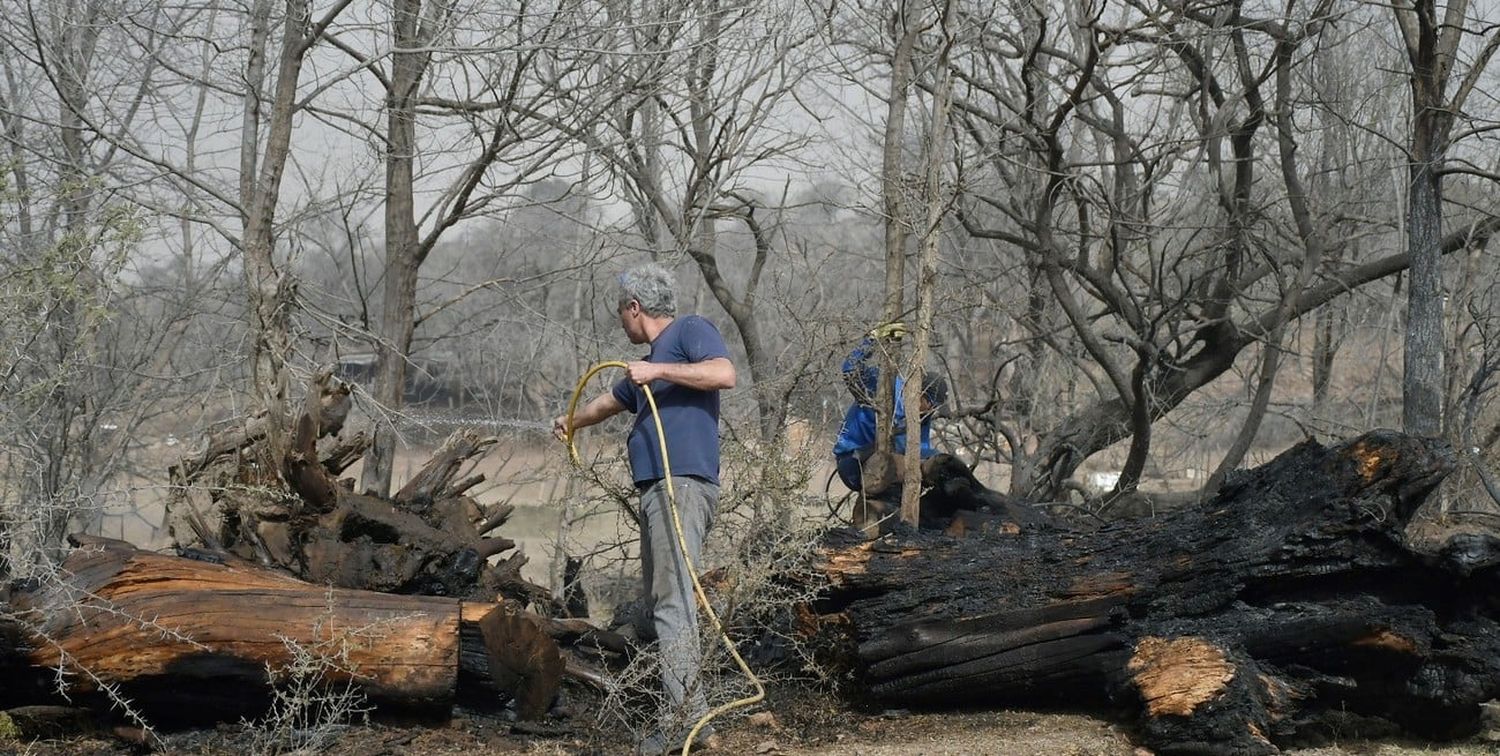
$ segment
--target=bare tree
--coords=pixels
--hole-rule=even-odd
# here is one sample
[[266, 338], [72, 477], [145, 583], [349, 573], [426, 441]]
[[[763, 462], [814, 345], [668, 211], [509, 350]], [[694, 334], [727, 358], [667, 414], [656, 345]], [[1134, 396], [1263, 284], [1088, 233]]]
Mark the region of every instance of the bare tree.
[[1500, 44], [1500, 26], [1491, 23], [1483, 47], [1462, 73], [1450, 98], [1446, 90], [1457, 71], [1461, 42], [1469, 33], [1468, 0], [1448, 1], [1440, 19], [1436, 0], [1414, 0], [1394, 3], [1391, 7], [1407, 53], [1412, 112], [1408, 157], [1410, 173], [1406, 217], [1411, 272], [1408, 290], [1403, 389], [1403, 425], [1408, 432], [1434, 436], [1444, 432], [1443, 407], [1444, 387], [1443, 286], [1441, 270], [1443, 251], [1443, 176], [1449, 172], [1446, 160], [1451, 145], [1466, 135], [1452, 132], [1488, 63]]
[[[45, 5], [29, 4], [21, 13], [8, 15], [0, 51], [0, 137], [5, 157], [0, 163], [0, 285], [5, 303], [0, 318], [0, 390], [8, 397], [0, 411], [0, 445], [5, 448], [0, 484], [8, 493], [0, 504], [0, 573], [29, 574], [57, 555], [69, 530], [94, 522], [104, 505], [102, 487], [126, 469], [135, 432], [172, 395], [171, 367], [195, 306], [196, 290], [173, 291], [168, 296], [126, 283], [133, 257], [145, 236], [147, 222], [123, 195], [125, 155], [108, 144], [89, 139], [90, 120], [98, 117], [107, 97], [122, 97], [129, 104], [110, 125], [116, 129], [132, 128], [153, 66], [133, 68], [105, 54], [126, 38], [114, 5], [101, 2], [63, 2]], [[142, 32], [147, 44], [160, 40], [153, 29]]]
[[[1121, 439], [1132, 441], [1115, 493], [1124, 495], [1137, 483], [1148, 456], [1152, 425], [1193, 393], [1230, 369], [1243, 349], [1265, 343], [1268, 356], [1291, 324], [1343, 293], [1406, 268], [1406, 254], [1354, 261], [1326, 254], [1318, 219], [1299, 178], [1312, 172], [1298, 160], [1296, 134], [1278, 126], [1275, 163], [1262, 157], [1260, 127], [1267, 119], [1261, 88], [1276, 78], [1279, 102], [1296, 100], [1306, 49], [1334, 8], [1326, 2], [1295, 17], [1255, 17], [1236, 5], [1211, 11], [1186, 6], [1156, 17], [1144, 7], [1103, 20], [1100, 7], [1082, 8], [1054, 30], [1045, 9], [1023, 3], [1021, 34], [957, 67], [956, 115], [968, 139], [961, 218], [972, 237], [1017, 250], [1039, 272], [1069, 326], [1070, 341], [1053, 328], [1033, 325], [1034, 337], [1069, 359], [1088, 355], [1078, 371], [1098, 398], [1071, 408], [1049, 427], [1036, 428], [1034, 441], [1011, 431], [1012, 492], [1041, 499], [1057, 497], [1080, 462]], [[1262, 369], [1262, 403], [1274, 379], [1276, 359], [1268, 357]], [[1028, 171], [1046, 179], [1039, 191], [1016, 192]], [[1485, 238], [1496, 229], [1494, 216], [1480, 216], [1472, 231]], [[1465, 246], [1469, 229], [1444, 241], [1448, 251]], [[1261, 167], [1276, 167], [1281, 181], [1265, 180]], [[1221, 145], [1227, 141], [1233, 159], [1220, 159]], [[1254, 427], [1241, 434], [1241, 447], [1253, 437]], [[1199, 133], [1175, 131], [1191, 122]]]
[[267, 423], [267, 445], [273, 460], [282, 458], [286, 445], [282, 424], [274, 419], [286, 416], [289, 380], [287, 360], [293, 347], [289, 324], [294, 284], [288, 268], [277, 261], [276, 215], [288, 160], [295, 117], [306, 106], [298, 93], [304, 62], [315, 44], [349, 4], [350, 0], [338, 0], [314, 21], [311, 0], [285, 0], [273, 86], [268, 92], [262, 88], [271, 49], [273, 0], [256, 0], [249, 18], [250, 47], [246, 68], [248, 87], [243, 94], [240, 170], [241, 253], [253, 333], [252, 364], [253, 384], [260, 410], [273, 420]]
[[[421, 82], [431, 60], [431, 50], [449, 8], [444, 3], [430, 2], [424, 7], [420, 0], [397, 0], [392, 6], [390, 70], [388, 79], [375, 68], [371, 69], [384, 86], [387, 109], [387, 126], [384, 150], [386, 168], [384, 296], [376, 334], [378, 360], [374, 396], [389, 408], [398, 409], [403, 403], [406, 385], [406, 368], [413, 332], [418, 270], [422, 261], [419, 252], [413, 188], [413, 167], [416, 149], [416, 106]], [[394, 430], [382, 423], [377, 428], [364, 472], [365, 492], [381, 497], [389, 493], [394, 455]]]
[[916, 307], [913, 352], [905, 373], [903, 404], [907, 408], [905, 433], [908, 440], [905, 451], [901, 512], [901, 520], [914, 526], [919, 522], [922, 475], [921, 456], [922, 395], [927, 389], [924, 376], [932, 335], [935, 304], [938, 255], [945, 220], [951, 207], [951, 197], [946, 185], [944, 170], [949, 161], [949, 123], [953, 86], [949, 60], [956, 36], [955, 1], [947, 0], [936, 12], [939, 34], [938, 49], [930, 69], [937, 80], [932, 87], [931, 115], [927, 128], [924, 189], [926, 209], [924, 223], [921, 229], [918, 275], [915, 288]]
[[[569, 110], [554, 107], [573, 72], [593, 56], [566, 56], [565, 35], [575, 34], [569, 13], [529, 14], [525, 6], [476, 9], [462, 17], [452, 17], [453, 9], [445, 3], [399, 0], [392, 9], [389, 71], [381, 62], [386, 54], [357, 52], [350, 44], [338, 42], [384, 91], [386, 130], [380, 146], [385, 165], [385, 252], [383, 296], [373, 332], [378, 360], [374, 395], [388, 412], [403, 407], [415, 325], [435, 312], [417, 312], [419, 271], [447, 232], [465, 220], [488, 213], [511, 194], [549, 172], [568, 144], [565, 133], [555, 133], [556, 125], [586, 122], [603, 104]], [[364, 489], [379, 494], [390, 489], [396, 429], [380, 422], [364, 474]], [[414, 169], [417, 154], [465, 131], [461, 146], [438, 150], [425, 176]], [[414, 191], [419, 180], [441, 182], [437, 203], [419, 213]], [[480, 55], [465, 55], [464, 49], [484, 50]], [[481, 284], [466, 291], [465, 295], [485, 290]], [[419, 140], [419, 121], [429, 121]]]
[[[907, 195], [909, 191], [905, 165], [906, 120], [911, 96], [914, 60], [917, 44], [925, 28], [930, 25], [923, 3], [912, 0], [898, 4], [891, 17], [894, 34], [890, 59], [890, 81], [882, 143], [881, 184], [884, 236], [884, 294], [881, 310], [884, 323], [895, 323], [903, 318], [905, 311], [905, 271], [908, 252], [908, 239], [912, 223]], [[876, 454], [882, 459], [892, 451], [895, 413], [895, 385], [898, 367], [904, 362], [888, 343], [877, 343], [878, 378], [874, 406], [876, 414]]]
[[[653, 256], [686, 255], [733, 325], [747, 356], [761, 435], [769, 440], [784, 427], [785, 407], [772, 391], [778, 385], [774, 345], [761, 328], [760, 304], [766, 267], [777, 250], [774, 220], [779, 200], [767, 200], [752, 178], [757, 170], [781, 166], [810, 141], [806, 136], [777, 127], [795, 105], [795, 92], [811, 70], [817, 19], [803, 6], [786, 6], [772, 0], [737, 6], [715, 0], [685, 3], [651, 1], [607, 3], [609, 17], [634, 21], [619, 26], [607, 43], [613, 54], [602, 60], [614, 102], [607, 117], [592, 128], [573, 131], [619, 182], [642, 247]], [[720, 240], [719, 225], [727, 220], [742, 228], [750, 241], [744, 254]]]
[[[1239, 466], [1254, 440], [1265, 414], [1280, 365], [1283, 339], [1289, 326], [1295, 323], [1292, 314], [1297, 308], [1299, 298], [1327, 254], [1324, 233], [1314, 217], [1297, 158], [1298, 145], [1294, 121], [1291, 56], [1304, 40], [1319, 33], [1322, 22], [1329, 18], [1333, 3], [1325, 0], [1314, 9], [1309, 23], [1296, 30], [1285, 27], [1272, 29], [1275, 90], [1275, 108], [1271, 115], [1276, 129], [1278, 162], [1282, 181], [1287, 191], [1287, 203], [1302, 249], [1301, 259], [1292, 275], [1279, 285], [1282, 294], [1273, 318], [1274, 324], [1263, 342], [1261, 371], [1245, 421], [1225, 454], [1203, 488], [1202, 494], [1206, 497], [1217, 492], [1228, 473]], [[1264, 108], [1259, 90], [1248, 67], [1248, 57], [1241, 36], [1236, 38], [1236, 56], [1239, 61], [1248, 101], [1257, 112]]]

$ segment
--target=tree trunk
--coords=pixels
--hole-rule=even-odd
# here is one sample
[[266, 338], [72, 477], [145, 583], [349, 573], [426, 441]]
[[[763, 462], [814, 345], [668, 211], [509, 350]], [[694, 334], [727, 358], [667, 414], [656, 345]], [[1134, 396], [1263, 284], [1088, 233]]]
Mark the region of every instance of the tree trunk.
[[1429, 548], [1402, 533], [1412, 515], [1454, 466], [1453, 450], [1440, 441], [1378, 431], [1331, 447], [1305, 441], [1261, 468], [1233, 475], [1215, 499], [1148, 521], [1124, 522], [1089, 534], [1024, 524], [980, 531], [963, 540], [929, 531], [910, 531], [875, 541], [830, 539], [821, 561], [831, 584], [819, 605], [822, 633], [839, 648], [860, 689], [889, 705], [955, 706], [994, 703], [1089, 705], [1107, 710], [1120, 702], [1134, 704], [1147, 745], [1163, 753], [1273, 753], [1277, 745], [1353, 715], [1389, 720], [1427, 736], [1451, 735], [1478, 725], [1478, 704], [1500, 692], [1500, 614], [1488, 599], [1500, 585], [1500, 536], [1477, 527]]
[[[1429, 141], [1440, 137], [1431, 135], [1424, 138], [1418, 134], [1409, 189], [1407, 221], [1411, 271], [1407, 295], [1407, 314], [1403, 377], [1403, 429], [1410, 433], [1435, 437], [1443, 431], [1444, 354], [1442, 256], [1442, 216], [1440, 178], [1436, 173], [1443, 156]], [[1430, 129], [1419, 118], [1418, 130]]]
[[[307, 46], [304, 35], [311, 22], [309, 0], [287, 0], [280, 54], [265, 146], [259, 161], [254, 154], [261, 121], [262, 77], [250, 78], [242, 136], [251, 141], [241, 152], [244, 276], [248, 294], [252, 334], [252, 364], [256, 399], [261, 412], [272, 417], [284, 416], [288, 394], [287, 358], [291, 353], [290, 319], [291, 283], [275, 261], [275, 217], [285, 165], [289, 157], [293, 120], [298, 110], [297, 91]], [[260, 46], [252, 51], [249, 75], [262, 74], [271, 4], [258, 2], [252, 22], [252, 37]], [[278, 424], [269, 425], [263, 462], [274, 476], [281, 474], [270, 461], [281, 457], [285, 450], [283, 431]]]
[[[904, 3], [899, 6], [894, 26], [898, 35], [892, 57], [881, 170], [885, 261], [881, 318], [884, 323], [893, 323], [902, 319], [904, 308], [904, 270], [906, 257], [907, 223], [906, 178], [902, 153], [905, 136], [906, 112], [912, 77], [912, 55], [919, 33], [917, 3]], [[876, 340], [872, 356], [878, 369], [873, 405], [876, 426], [875, 453], [872, 458], [883, 464], [892, 464], [896, 373], [901, 363], [894, 341]], [[873, 516], [865, 492], [861, 490], [855, 501], [854, 522], [874, 531]], [[872, 480], [890, 481], [891, 468], [886, 467], [880, 476], [864, 475], [865, 489], [873, 491]]]
[[[354, 684], [376, 705], [443, 712], [452, 704], [461, 681], [517, 699], [522, 716], [540, 716], [558, 687], [562, 668], [556, 645], [538, 623], [529, 622], [514, 605], [465, 604], [450, 598], [393, 595], [312, 585], [238, 560], [206, 561], [147, 553], [115, 540], [85, 539], [63, 564], [60, 582], [9, 598], [21, 631], [8, 659], [46, 677], [60, 670], [69, 673], [73, 692], [86, 702], [108, 707], [102, 688], [113, 686], [154, 723], [222, 721], [256, 714], [270, 703], [271, 670], [285, 674], [310, 657], [328, 685]], [[8, 650], [0, 646], [1, 666]]]
[[[912, 76], [912, 54], [920, 32], [917, 2], [903, 3], [895, 26], [900, 34], [892, 57], [891, 80], [883, 147], [882, 178], [882, 197], [884, 208], [885, 272], [884, 295], [881, 315], [885, 323], [895, 323], [903, 317], [904, 275], [906, 252], [907, 224], [906, 178], [902, 153], [905, 136], [906, 111]], [[900, 363], [885, 349], [877, 349], [878, 381], [875, 400], [876, 420], [876, 449], [879, 454], [888, 454], [892, 446], [896, 370]]]
[[914, 344], [904, 392], [906, 446], [903, 473], [903, 493], [900, 508], [901, 521], [914, 526], [919, 522], [922, 472], [921, 445], [921, 397], [925, 388], [924, 375], [932, 337], [938, 254], [942, 239], [941, 228], [951, 203], [943, 186], [943, 169], [948, 157], [948, 124], [952, 92], [952, 79], [948, 70], [949, 54], [953, 41], [950, 23], [953, 10], [952, 0], [948, 0], [940, 15], [943, 45], [935, 64], [939, 80], [935, 88], [927, 146], [925, 187], [926, 221], [922, 229], [916, 296]]
[[[392, 9], [392, 45], [390, 87], [386, 94], [386, 114], [385, 281], [376, 348], [379, 362], [374, 384], [375, 399], [389, 412], [398, 412], [404, 404], [407, 367], [414, 332], [416, 290], [422, 257], [415, 214], [413, 177], [416, 146], [416, 106], [418, 90], [430, 56], [423, 48], [426, 40], [421, 20], [422, 0], [397, 0]], [[385, 496], [391, 488], [395, 449], [395, 429], [388, 423], [376, 424], [374, 440], [363, 479], [363, 489], [368, 495]]]
[[1339, 315], [1332, 305], [1326, 305], [1316, 311], [1314, 327], [1315, 333], [1312, 360], [1312, 400], [1314, 415], [1321, 417], [1327, 406], [1332, 379], [1334, 362], [1340, 347], [1340, 339], [1335, 330], [1335, 322]]
[[[388, 223], [387, 256], [385, 270], [386, 282], [379, 323], [380, 338], [377, 343], [377, 369], [373, 388], [376, 400], [386, 412], [399, 413], [404, 405], [407, 369], [414, 328], [415, 291], [418, 277], [415, 261], [410, 258], [408, 243], [415, 243], [415, 228], [408, 225], [410, 233], [391, 240]], [[362, 480], [362, 487], [366, 495], [387, 496], [392, 483], [396, 443], [394, 423], [383, 420], [375, 424], [372, 446]], [[400, 204], [388, 195], [387, 205]]]
[[1500, 43], [1500, 37], [1492, 37], [1469, 62], [1469, 69], [1457, 78], [1455, 93], [1450, 101], [1447, 90], [1467, 26], [1468, 0], [1448, 0], [1440, 18], [1435, 0], [1416, 0], [1391, 7], [1405, 46], [1409, 65], [1408, 82], [1411, 94], [1410, 182], [1407, 201], [1408, 250], [1411, 257], [1411, 277], [1408, 290], [1403, 382], [1403, 428], [1410, 433], [1433, 436], [1444, 432], [1444, 378], [1443, 285], [1441, 269], [1443, 216], [1442, 174], [1455, 119], [1465, 112], [1465, 102]]

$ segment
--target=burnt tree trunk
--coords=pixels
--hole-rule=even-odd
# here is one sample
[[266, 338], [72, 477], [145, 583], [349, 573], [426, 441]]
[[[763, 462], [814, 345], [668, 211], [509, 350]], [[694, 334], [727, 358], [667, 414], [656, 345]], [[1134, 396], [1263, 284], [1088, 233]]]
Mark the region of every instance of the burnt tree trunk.
[[71, 699], [109, 709], [103, 686], [112, 686], [152, 722], [183, 723], [230, 720], [262, 711], [270, 702], [270, 670], [286, 671], [310, 657], [326, 684], [354, 683], [376, 705], [445, 714], [462, 687], [498, 701], [514, 700], [519, 717], [543, 716], [559, 686], [564, 664], [543, 620], [527, 616], [515, 603], [468, 603], [449, 598], [387, 594], [314, 585], [231, 557], [221, 562], [167, 556], [137, 550], [123, 542], [85, 538], [61, 566], [57, 580], [12, 593], [0, 608], [13, 619], [0, 632], [0, 668], [19, 684], [7, 693], [18, 701], [45, 699], [60, 669], [68, 680]]
[[829, 540], [821, 567], [831, 580], [814, 632], [837, 642], [865, 694], [888, 704], [948, 707], [987, 702], [1031, 705], [1046, 702], [1137, 710], [1147, 744], [1164, 753], [1271, 753], [1290, 739], [1313, 736], [1341, 717], [1372, 717], [1430, 737], [1461, 734], [1477, 726], [1478, 704], [1500, 693], [1500, 580], [1500, 537], [1472, 529], [1420, 548], [1404, 532], [1419, 505], [1453, 467], [1452, 451], [1442, 442], [1379, 431], [1332, 447], [1304, 441], [1265, 466], [1231, 476], [1216, 498], [1160, 518], [1119, 523], [1087, 534], [1026, 522], [972, 530], [966, 539], [934, 531], [903, 531], [869, 542], [850, 532]]
[[520, 570], [528, 559], [518, 551], [492, 563], [490, 559], [515, 548], [515, 541], [495, 535], [513, 509], [507, 504], [488, 510], [465, 493], [484, 480], [482, 473], [459, 478], [466, 463], [482, 457], [495, 442], [470, 431], [454, 432], [426, 465], [389, 498], [355, 493], [353, 479], [337, 477], [371, 448], [367, 435], [340, 436], [350, 404], [349, 389], [325, 373], [310, 382], [301, 409], [289, 422], [291, 440], [277, 472], [257, 467], [267, 455], [254, 453], [264, 442], [271, 424], [265, 415], [249, 420], [242, 429], [210, 437], [203, 452], [182, 461], [171, 470], [175, 496], [169, 501], [168, 525], [178, 545], [231, 554], [288, 571], [305, 580], [347, 588], [411, 594], [439, 595], [493, 601], [497, 595], [525, 603], [552, 604], [550, 592], [521, 578]]

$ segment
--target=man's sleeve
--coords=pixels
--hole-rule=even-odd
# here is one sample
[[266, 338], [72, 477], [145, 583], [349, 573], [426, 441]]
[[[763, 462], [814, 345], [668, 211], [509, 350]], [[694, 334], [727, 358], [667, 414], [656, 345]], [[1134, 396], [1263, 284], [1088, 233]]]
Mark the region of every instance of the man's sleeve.
[[717, 328], [709, 321], [700, 317], [693, 317], [685, 323], [680, 342], [683, 353], [689, 363], [696, 363], [715, 358], [730, 358], [729, 352], [726, 344]]
[[868, 406], [873, 406], [873, 401], [878, 385], [878, 369], [869, 362], [874, 342], [867, 337], [859, 343], [842, 364], [841, 371], [846, 385], [856, 402]]
[[637, 393], [640, 389], [627, 378], [622, 378], [613, 385], [612, 392], [613, 396], [630, 412], [635, 413], [638, 405], [638, 398]]

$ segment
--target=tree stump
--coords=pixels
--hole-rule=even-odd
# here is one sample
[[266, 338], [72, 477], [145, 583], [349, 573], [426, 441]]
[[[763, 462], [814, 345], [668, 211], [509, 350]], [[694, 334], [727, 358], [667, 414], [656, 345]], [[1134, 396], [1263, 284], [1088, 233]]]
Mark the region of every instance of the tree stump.
[[[489, 559], [514, 548], [515, 541], [493, 534], [503, 525], [513, 508], [505, 504], [488, 511], [465, 493], [484, 480], [483, 474], [458, 478], [466, 462], [483, 456], [496, 441], [467, 430], [456, 431], [398, 493], [388, 498], [354, 493], [352, 480], [336, 478], [368, 449], [371, 441], [362, 432], [347, 439], [340, 436], [350, 405], [349, 388], [325, 372], [310, 381], [301, 410], [290, 420], [289, 449], [267, 450], [266, 417], [251, 418], [240, 433], [225, 432], [208, 439], [204, 451], [181, 461], [171, 471], [175, 494], [168, 504], [169, 529], [179, 546], [223, 552], [287, 571], [303, 579], [348, 588], [493, 601], [497, 595], [527, 604], [552, 604], [550, 592], [523, 579], [519, 573], [527, 558], [518, 552], [492, 565]], [[266, 471], [266, 460], [275, 460], [276, 471]]]

